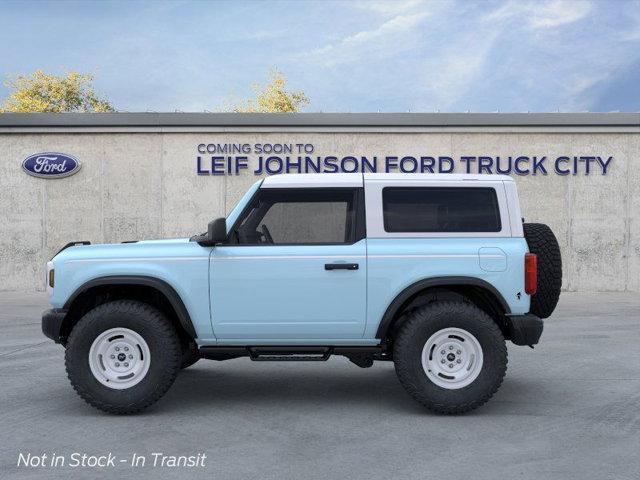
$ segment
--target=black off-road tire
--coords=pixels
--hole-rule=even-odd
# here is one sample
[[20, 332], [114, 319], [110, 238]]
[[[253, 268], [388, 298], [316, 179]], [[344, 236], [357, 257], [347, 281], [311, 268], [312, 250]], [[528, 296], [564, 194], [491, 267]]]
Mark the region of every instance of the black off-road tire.
[[197, 362], [200, 358], [197, 345], [195, 342], [189, 342], [182, 345], [182, 353], [181, 364], [180, 369], [185, 369], [191, 366]]
[[530, 223], [523, 223], [524, 233], [530, 252], [536, 254], [538, 270], [537, 285], [537, 291], [531, 298], [530, 312], [542, 319], [547, 318], [552, 314], [558, 303], [562, 285], [562, 262], [560, 248], [557, 240], [551, 229], [546, 224]]
[[[117, 414], [129, 414], [136, 413], [150, 406], [163, 396], [173, 383], [180, 368], [182, 356], [179, 338], [172, 324], [159, 310], [143, 302], [127, 300], [121, 300], [102, 304], [86, 313], [73, 328], [69, 336], [65, 356], [65, 364], [68, 377], [73, 387], [82, 399], [96, 408], [108, 413]], [[94, 340], [104, 332], [113, 328], [124, 328], [132, 330], [142, 337], [148, 345], [150, 352], [149, 370], [141, 381], [132, 387], [118, 390], [107, 387], [98, 381], [91, 371], [89, 363], [89, 351]]]
[[[431, 411], [442, 414], [461, 414], [472, 410], [486, 403], [500, 387], [507, 370], [507, 349], [503, 334], [492, 318], [473, 304], [459, 301], [433, 303], [414, 310], [400, 327], [393, 348], [393, 356], [397, 375], [401, 384], [412, 397]], [[465, 330], [476, 338], [482, 348], [483, 364], [477, 378], [470, 384], [458, 389], [443, 388], [429, 379], [422, 365], [422, 349], [431, 336], [443, 329], [452, 327]]]

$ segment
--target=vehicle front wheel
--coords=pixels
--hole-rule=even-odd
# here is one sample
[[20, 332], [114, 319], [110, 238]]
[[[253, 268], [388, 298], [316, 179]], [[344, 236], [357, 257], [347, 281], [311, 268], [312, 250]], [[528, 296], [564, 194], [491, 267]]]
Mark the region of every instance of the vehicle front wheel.
[[65, 356], [67, 374], [74, 389], [89, 404], [108, 413], [127, 414], [138, 412], [154, 403], [163, 396], [173, 383], [180, 368], [182, 357], [180, 342], [173, 326], [161, 312], [150, 305], [138, 301], [122, 300], [102, 304], [86, 313], [73, 328], [69, 336]]
[[400, 327], [394, 344], [393, 355], [396, 371], [401, 384], [416, 400], [432, 411], [445, 414], [459, 414], [475, 409], [489, 400], [502, 383], [507, 367], [507, 350], [504, 336], [492, 318], [472, 304], [463, 302], [438, 302], [416, 309]]

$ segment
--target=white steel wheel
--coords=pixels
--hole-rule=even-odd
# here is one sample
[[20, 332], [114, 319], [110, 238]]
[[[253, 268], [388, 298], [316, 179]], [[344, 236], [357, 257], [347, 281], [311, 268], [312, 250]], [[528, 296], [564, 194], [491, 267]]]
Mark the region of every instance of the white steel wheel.
[[467, 331], [459, 328], [445, 328], [434, 333], [426, 342], [422, 351], [422, 366], [427, 377], [435, 384], [440, 387], [453, 390], [463, 388], [471, 384], [479, 375], [482, 369], [483, 361], [483, 353], [480, 344], [476, 338]]
[[120, 390], [133, 387], [143, 380], [149, 369], [151, 358], [149, 347], [143, 337], [133, 330], [125, 328], [112, 328], [99, 335], [92, 343], [89, 353], [89, 364], [92, 374], [101, 384], [110, 388]]

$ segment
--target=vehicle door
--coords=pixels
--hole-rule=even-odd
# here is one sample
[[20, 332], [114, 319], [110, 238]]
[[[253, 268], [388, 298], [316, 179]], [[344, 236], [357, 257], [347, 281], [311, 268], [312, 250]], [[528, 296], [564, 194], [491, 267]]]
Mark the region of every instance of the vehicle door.
[[235, 340], [242, 342], [269, 340], [297, 343], [313, 340], [362, 338], [366, 316], [366, 285], [367, 271], [363, 188], [261, 188], [229, 231], [229, 242], [215, 247], [211, 259], [211, 303], [214, 332], [218, 340]]

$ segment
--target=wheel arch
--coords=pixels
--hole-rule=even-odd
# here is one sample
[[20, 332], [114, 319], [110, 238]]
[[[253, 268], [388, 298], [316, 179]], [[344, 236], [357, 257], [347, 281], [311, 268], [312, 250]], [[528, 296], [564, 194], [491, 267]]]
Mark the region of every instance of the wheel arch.
[[189, 313], [179, 295], [173, 287], [165, 281], [155, 277], [136, 275], [120, 275], [116, 276], [105, 276], [92, 279], [84, 283], [73, 292], [65, 303], [64, 307], [68, 312], [61, 330], [62, 337], [66, 337], [73, 326], [85, 312], [98, 305], [112, 300], [125, 298], [146, 301], [161, 309], [170, 319], [174, 323], [182, 337], [186, 339], [195, 339], [197, 335]]
[[[441, 292], [448, 292], [465, 298], [475, 304], [493, 317], [503, 317], [511, 312], [509, 305], [501, 294], [493, 285], [486, 281], [475, 277], [457, 276], [445, 276], [443, 277], [431, 277], [420, 280], [408, 286], [398, 294], [388, 306], [378, 326], [376, 338], [385, 340], [401, 320], [402, 314], [410, 308], [421, 299], [426, 299]], [[504, 333], [508, 333], [508, 327], [502, 322], [497, 322]]]

